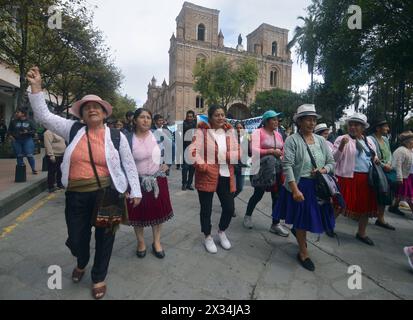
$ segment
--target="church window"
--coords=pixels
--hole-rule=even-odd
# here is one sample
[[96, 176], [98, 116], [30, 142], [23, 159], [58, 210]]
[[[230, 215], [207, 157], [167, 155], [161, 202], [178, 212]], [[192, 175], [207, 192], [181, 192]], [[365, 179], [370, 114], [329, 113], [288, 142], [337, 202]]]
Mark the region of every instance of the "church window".
[[273, 71], [270, 72], [270, 86], [272, 87], [276, 87], [277, 85], [277, 72], [273, 70]]
[[199, 109], [203, 109], [204, 107], [204, 99], [201, 97], [197, 96], [196, 99], [196, 108]]
[[278, 47], [277, 42], [274, 41], [272, 44], [272, 56], [276, 56], [275, 57], [277, 56]]
[[201, 25], [198, 25], [197, 36], [197, 40], [200, 41], [205, 41], [205, 26], [203, 24], [199, 24]]

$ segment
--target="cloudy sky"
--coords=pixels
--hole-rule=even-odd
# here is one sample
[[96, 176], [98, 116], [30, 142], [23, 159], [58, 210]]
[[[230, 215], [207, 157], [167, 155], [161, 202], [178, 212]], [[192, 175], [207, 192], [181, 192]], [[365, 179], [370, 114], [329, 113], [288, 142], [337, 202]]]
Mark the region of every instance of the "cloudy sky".
[[[169, 84], [168, 74], [169, 70], [169, 40], [176, 27], [175, 19], [181, 10], [184, 0], [87, 0], [94, 13], [95, 26], [105, 34], [107, 44], [111, 49], [116, 64], [121, 70], [125, 77], [122, 88], [122, 93], [126, 93], [134, 98], [140, 107], [146, 100], [147, 94], [147, 86], [154, 75], [160, 85], [165, 77]], [[310, 0], [195, 0], [190, 2], [206, 7], [220, 10], [220, 18], [219, 23], [225, 37], [225, 47], [236, 47], [238, 35], [242, 33], [244, 48], [246, 45], [246, 35], [253, 31], [263, 22], [279, 27], [289, 29], [289, 41], [292, 37], [294, 29], [298, 22], [297, 17], [305, 14], [305, 8], [310, 4]], [[305, 65], [301, 66], [297, 63], [294, 54], [293, 59], [292, 90], [297, 92], [307, 88], [310, 81]]]

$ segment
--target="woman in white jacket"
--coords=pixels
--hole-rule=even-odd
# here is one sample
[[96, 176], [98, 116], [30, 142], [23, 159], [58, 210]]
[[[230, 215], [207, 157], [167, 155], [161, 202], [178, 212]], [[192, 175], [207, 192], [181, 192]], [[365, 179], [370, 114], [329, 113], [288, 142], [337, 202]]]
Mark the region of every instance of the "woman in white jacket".
[[396, 170], [397, 176], [397, 181], [398, 187], [396, 192], [395, 201], [391, 212], [395, 212], [397, 210], [400, 201], [406, 201], [409, 205], [413, 214], [413, 133], [409, 131], [402, 133], [399, 137], [399, 142], [401, 145], [393, 154], [392, 168]]
[[[68, 230], [68, 237], [66, 244], [77, 259], [77, 267], [73, 270], [72, 279], [75, 283], [79, 282], [83, 276], [90, 257], [90, 244], [92, 224], [92, 218], [95, 208], [97, 192], [101, 187], [105, 188], [113, 184], [119, 193], [125, 193], [129, 184], [131, 189], [130, 200], [134, 206], [138, 205], [142, 197], [137, 170], [126, 137], [120, 133], [119, 152], [117, 151], [111, 138], [111, 131], [104, 123], [105, 118], [110, 116], [112, 112], [112, 106], [107, 102], [94, 95], [89, 95], [74, 104], [71, 109], [72, 113], [84, 121], [85, 127], [73, 120], [68, 120], [53, 114], [48, 109], [42, 91], [42, 79], [38, 68], [34, 67], [27, 73], [27, 79], [31, 86], [31, 93], [29, 97], [36, 121], [48, 129], [65, 139], [69, 144], [64, 155], [62, 166], [62, 183], [67, 188], [65, 216]], [[103, 228], [95, 227], [96, 250], [94, 262], [91, 274], [93, 283], [92, 294], [95, 299], [101, 299], [106, 294], [106, 285], [104, 281], [106, 277], [114, 242], [114, 234]], [[95, 168], [93, 168], [90, 154], [92, 154]], [[99, 177], [100, 187], [96, 175]], [[76, 126], [78, 130], [73, 130]]]

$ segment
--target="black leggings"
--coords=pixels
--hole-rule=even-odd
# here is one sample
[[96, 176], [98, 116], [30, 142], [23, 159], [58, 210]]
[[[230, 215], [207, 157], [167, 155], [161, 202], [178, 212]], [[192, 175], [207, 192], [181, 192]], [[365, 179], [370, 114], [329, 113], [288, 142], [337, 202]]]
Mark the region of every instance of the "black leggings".
[[[219, 230], [224, 231], [228, 228], [232, 218], [234, 211], [234, 198], [233, 193], [230, 192], [230, 178], [224, 177], [219, 177], [218, 187], [216, 191], [220, 201], [221, 202], [222, 212], [219, 224]], [[201, 209], [200, 216], [201, 226], [201, 230], [205, 236], [209, 236], [211, 233], [211, 224], [212, 204], [213, 200], [214, 192], [208, 192], [198, 191], [199, 198]]]
[[[251, 197], [248, 203], [246, 214], [246, 216], [252, 216], [252, 214], [256, 206], [261, 200], [266, 192], [265, 189], [256, 187], [255, 189], [254, 187], [254, 193]], [[271, 192], [272, 202], [272, 210], [274, 210], [278, 197], [277, 193], [275, 192]], [[273, 218], [273, 224], [277, 224], [281, 221], [278, 220], [274, 220]]]

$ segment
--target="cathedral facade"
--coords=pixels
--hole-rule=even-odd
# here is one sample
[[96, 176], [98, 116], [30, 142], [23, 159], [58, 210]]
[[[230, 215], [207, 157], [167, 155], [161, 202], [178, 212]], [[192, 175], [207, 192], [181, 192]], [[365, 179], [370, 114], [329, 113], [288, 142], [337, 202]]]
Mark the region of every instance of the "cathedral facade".
[[199, 6], [185, 1], [176, 21], [176, 37], [174, 33], [170, 39], [169, 60], [169, 86], [165, 81], [158, 87], [156, 78], [152, 78], [148, 86], [148, 97], [144, 107], [150, 109], [154, 114], [159, 113], [170, 123], [184, 119], [187, 110], [192, 110], [198, 113], [206, 113], [207, 107], [201, 95], [193, 90], [194, 83], [193, 72], [194, 67], [199, 59], [210, 61], [219, 55], [224, 55], [230, 60], [235, 61], [245, 59], [245, 57], [253, 57], [258, 62], [259, 74], [257, 82], [245, 101], [233, 101], [228, 107], [228, 113], [235, 119], [245, 119], [251, 116], [248, 108], [254, 101], [257, 92], [279, 88], [286, 90], [291, 90], [291, 75], [292, 67], [291, 54], [287, 48], [288, 38], [288, 30], [279, 28], [268, 24], [262, 24], [254, 31], [247, 36], [247, 45], [245, 50], [242, 44], [242, 38], [239, 39], [237, 48], [232, 48], [224, 46], [224, 36], [219, 27], [219, 11]]

